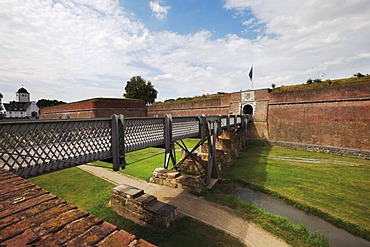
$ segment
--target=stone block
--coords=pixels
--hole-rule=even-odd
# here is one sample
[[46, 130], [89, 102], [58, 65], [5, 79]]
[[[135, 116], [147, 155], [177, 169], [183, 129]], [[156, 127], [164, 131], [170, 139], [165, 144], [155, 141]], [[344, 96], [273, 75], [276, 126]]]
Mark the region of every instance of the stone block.
[[143, 194], [141, 197], [137, 198], [136, 202], [141, 206], [144, 207], [149, 206], [153, 204], [157, 201], [157, 198], [154, 196], [147, 194]]
[[144, 194], [144, 191], [129, 185], [122, 184], [120, 185], [119, 185], [114, 188], [113, 189], [113, 194], [117, 194], [124, 197], [129, 198], [135, 198], [139, 197]]
[[169, 177], [167, 178], [171, 178], [171, 179], [179, 177], [181, 175], [178, 171], [174, 170], [171, 170], [169, 171], [165, 174]]
[[153, 172], [149, 181], [151, 183], [160, 184], [158, 185], [163, 185], [175, 188], [179, 187], [178, 186], [178, 179], [181, 174], [177, 171], [173, 170], [169, 170], [162, 168], [156, 168]]
[[155, 168], [152, 174], [152, 176], [156, 177], [156, 178], [160, 176], [162, 174], [167, 172], [168, 170], [164, 168]]
[[205, 181], [199, 176], [198, 176], [185, 175], [180, 178], [179, 184], [181, 184], [181, 187], [184, 188], [188, 189], [194, 192], [199, 193], [205, 188]]
[[[176, 207], [158, 201], [156, 197], [144, 193], [143, 191], [131, 186], [124, 185], [120, 185], [112, 190], [110, 205], [118, 214], [126, 218], [130, 219], [139, 224], [146, 225], [148, 224], [166, 228], [170, 226], [175, 219], [177, 215], [177, 211]], [[166, 182], [174, 184], [175, 179], [170, 179]], [[155, 176], [158, 176], [159, 174], [157, 169]], [[163, 172], [159, 169], [160, 173]], [[127, 191], [133, 193], [127, 193]], [[129, 194], [131, 196], [126, 197]], [[152, 178], [155, 180], [157, 178]], [[140, 191], [140, 193], [136, 192]], [[177, 181], [176, 184], [177, 187]]]
[[168, 228], [171, 224], [176, 218], [178, 213], [177, 208], [171, 205], [158, 201], [156, 203], [146, 208], [149, 212], [153, 215], [151, 224], [164, 228]]

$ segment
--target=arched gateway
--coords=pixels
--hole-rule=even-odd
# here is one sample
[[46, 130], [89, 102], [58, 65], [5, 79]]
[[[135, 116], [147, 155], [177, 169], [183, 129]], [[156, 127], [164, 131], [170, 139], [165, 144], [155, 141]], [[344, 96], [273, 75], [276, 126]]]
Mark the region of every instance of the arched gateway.
[[246, 104], [243, 108], [243, 114], [248, 114], [253, 115], [253, 106], [249, 104]]

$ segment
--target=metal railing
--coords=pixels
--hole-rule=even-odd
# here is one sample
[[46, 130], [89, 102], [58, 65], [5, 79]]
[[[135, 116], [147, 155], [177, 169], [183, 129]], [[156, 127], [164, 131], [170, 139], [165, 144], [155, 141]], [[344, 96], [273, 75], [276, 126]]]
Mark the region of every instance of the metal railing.
[[112, 118], [94, 119], [37, 120], [33, 121], [6, 121], [0, 122], [0, 167], [7, 169], [23, 177], [29, 177], [97, 160], [113, 158], [113, 169], [116, 170], [125, 165], [125, 154], [136, 150], [158, 146], [165, 148], [165, 153], [170, 153], [173, 148], [173, 141], [191, 137], [205, 137], [209, 131], [211, 125], [217, 125], [218, 131], [246, 125], [247, 121], [245, 116], [220, 116], [174, 117], [168, 116], [153, 118], [125, 118], [121, 115], [113, 115]]

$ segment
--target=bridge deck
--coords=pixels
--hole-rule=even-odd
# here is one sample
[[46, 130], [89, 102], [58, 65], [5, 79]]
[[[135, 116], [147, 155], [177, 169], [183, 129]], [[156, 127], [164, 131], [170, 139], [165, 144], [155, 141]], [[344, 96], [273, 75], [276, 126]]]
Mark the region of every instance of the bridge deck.
[[27, 245], [54, 246], [62, 245], [73, 246], [91, 245], [104, 246], [127, 246], [131, 244], [135, 241], [136, 246], [155, 246], [141, 239], [137, 241], [135, 236], [123, 230], [118, 230], [116, 226], [104, 221], [93, 215], [63, 200], [43, 189], [12, 173], [0, 168], [0, 245], [23, 246]]

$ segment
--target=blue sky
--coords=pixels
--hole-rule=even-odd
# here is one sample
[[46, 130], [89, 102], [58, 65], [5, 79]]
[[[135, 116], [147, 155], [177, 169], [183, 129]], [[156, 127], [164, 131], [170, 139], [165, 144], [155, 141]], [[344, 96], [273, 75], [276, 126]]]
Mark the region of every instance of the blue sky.
[[[204, 30], [209, 30], [212, 34], [212, 38], [216, 39], [224, 37], [229, 34], [235, 34], [241, 37], [252, 39], [256, 38], [259, 33], [248, 30], [247, 26], [243, 25], [243, 22], [253, 19], [254, 17], [249, 8], [241, 11], [228, 9], [224, 8], [224, 1], [216, 0], [177, 0], [159, 1], [158, 4], [168, 8], [167, 13], [162, 19], [158, 19], [150, 7], [150, 3], [155, 1], [149, 1], [121, 0], [120, 2], [123, 7], [129, 11], [130, 11], [152, 31], [166, 31], [175, 32], [182, 35], [186, 35]], [[259, 27], [264, 25], [258, 25]]]
[[309, 78], [331, 79], [349, 77], [358, 72], [365, 74], [370, 73], [370, 1], [366, 0], [278, 0], [84, 0], [1, 0], [0, 5], [0, 92], [4, 95], [3, 102], [15, 100], [15, 92], [23, 85], [31, 94], [31, 99], [36, 100], [43, 98], [60, 100], [71, 102], [96, 97], [108, 97], [121, 98], [127, 81], [133, 76], [139, 75], [153, 84], [158, 91], [158, 100], [224, 92], [232, 92], [251, 89], [251, 82], [248, 77], [250, 66], [254, 65], [254, 89], [302, 83]]

